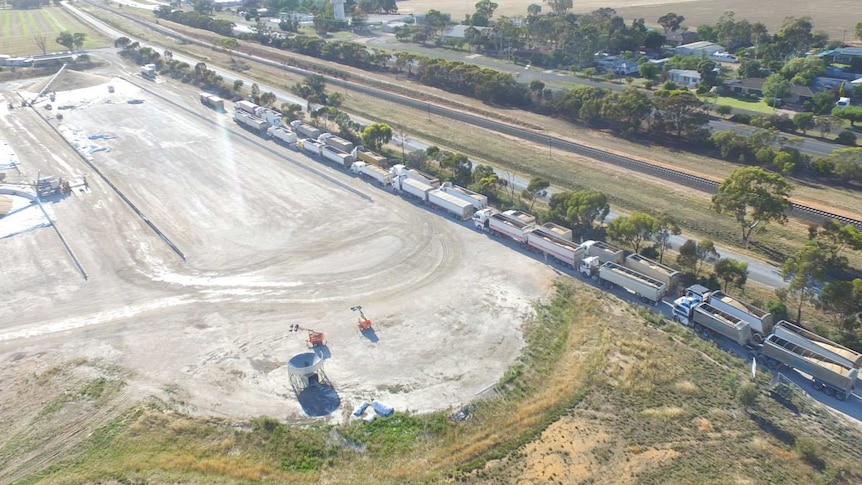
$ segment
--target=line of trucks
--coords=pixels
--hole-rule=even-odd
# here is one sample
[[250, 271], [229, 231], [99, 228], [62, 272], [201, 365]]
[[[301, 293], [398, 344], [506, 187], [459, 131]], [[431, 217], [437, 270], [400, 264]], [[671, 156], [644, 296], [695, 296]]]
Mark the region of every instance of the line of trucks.
[[810, 375], [815, 389], [843, 401], [851, 394], [855, 386], [862, 360], [861, 354], [803, 328], [786, 321], [774, 323], [772, 314], [718, 291], [710, 291], [699, 284], [688, 287], [684, 295], [673, 301], [672, 310], [674, 320], [692, 328], [699, 334], [705, 337], [720, 335], [747, 349], [749, 357], [771, 369], [793, 368]]
[[[439, 179], [403, 165], [395, 165], [386, 170], [387, 158], [297, 120], [282, 127], [280, 114], [246, 101], [237, 102], [234, 120], [265, 137], [275, 139], [333, 163], [338, 167], [404, 196], [441, 210], [462, 221], [470, 220], [475, 228], [497, 237], [507, 238], [530, 250], [573, 270], [607, 288], [621, 288], [649, 304], [668, 303], [674, 320], [693, 329], [703, 337], [722, 336], [747, 349], [749, 357], [771, 369], [793, 368], [811, 376], [814, 388], [843, 401], [853, 392], [862, 360], [861, 354], [787, 321], [774, 322], [772, 314], [719, 291], [712, 291], [700, 285], [688, 286], [683, 295], [669, 303], [663, 299], [680, 284], [682, 274], [670, 267], [637, 254], [626, 255], [623, 250], [603, 241], [573, 242], [571, 230], [552, 223], [538, 224], [535, 216], [516, 210], [499, 211], [489, 206], [485, 196], [447, 182], [441, 184]], [[201, 95], [201, 103], [213, 107]]]

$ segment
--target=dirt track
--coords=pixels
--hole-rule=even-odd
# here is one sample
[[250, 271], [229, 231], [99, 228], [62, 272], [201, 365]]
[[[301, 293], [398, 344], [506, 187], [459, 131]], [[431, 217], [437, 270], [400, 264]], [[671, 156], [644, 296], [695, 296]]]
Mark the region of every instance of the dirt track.
[[[424, 411], [458, 405], [497, 380], [521, 349], [520, 323], [530, 310], [530, 303], [544, 294], [553, 273], [541, 263], [466, 226], [294, 151], [260, 140], [282, 157], [236, 135], [237, 127], [229, 116], [204, 109], [191, 89], [169, 83], [153, 87], [193, 111], [189, 113], [121, 81], [113, 80], [117, 92], [109, 95], [105, 85], [57, 94], [55, 106], [70, 105], [60, 123], [53, 112], [37, 106], [64, 135], [93, 150], [93, 163], [187, 255], [185, 263], [29, 108], [0, 115], [0, 135], [17, 151], [27, 181], [37, 172], [87, 178], [91, 192], [53, 201], [59, 227], [91, 277], [84, 281], [51, 229], [43, 228], [1, 240], [0, 335], [0, 382], [80, 357], [115, 364], [128, 372], [126, 394], [180, 400], [193, 412], [241, 417], [265, 414], [287, 419], [305, 415], [290, 388], [284, 362], [306, 348], [306, 332], [289, 332], [292, 323], [324, 332], [331, 355], [324, 367], [341, 400], [341, 409], [329, 417], [338, 421], [359, 400], [377, 398], [402, 410]], [[376, 337], [359, 334], [351, 307], [360, 303], [375, 322]], [[132, 97], [144, 100], [143, 104], [127, 104]]]

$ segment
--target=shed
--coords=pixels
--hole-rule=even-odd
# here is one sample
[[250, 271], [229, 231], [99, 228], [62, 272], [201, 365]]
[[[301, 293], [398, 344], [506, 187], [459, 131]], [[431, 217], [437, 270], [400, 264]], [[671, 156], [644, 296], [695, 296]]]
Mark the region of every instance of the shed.
[[694, 56], [704, 55], [709, 56], [715, 53], [726, 51], [726, 50], [723, 46], [707, 41], [700, 41], [678, 46], [674, 48], [674, 53], [682, 55], [696, 55]]

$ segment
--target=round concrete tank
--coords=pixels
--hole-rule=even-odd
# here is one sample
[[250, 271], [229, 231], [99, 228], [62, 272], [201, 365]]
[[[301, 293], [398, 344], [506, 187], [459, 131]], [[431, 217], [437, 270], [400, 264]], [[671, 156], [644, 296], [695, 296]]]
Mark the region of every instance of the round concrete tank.
[[294, 390], [298, 392], [308, 387], [320, 383], [326, 379], [323, 373], [323, 363], [324, 359], [318, 354], [314, 352], [305, 352], [296, 355], [289, 360], [287, 364], [288, 372], [291, 384]]

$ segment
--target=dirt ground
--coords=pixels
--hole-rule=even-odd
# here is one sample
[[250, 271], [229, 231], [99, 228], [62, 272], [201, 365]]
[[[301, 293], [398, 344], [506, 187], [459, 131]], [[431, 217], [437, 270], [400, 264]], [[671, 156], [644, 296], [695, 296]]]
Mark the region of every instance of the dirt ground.
[[[305, 331], [289, 331], [294, 324], [326, 334], [325, 371], [342, 404], [328, 419], [338, 421], [361, 400], [378, 399], [400, 410], [425, 411], [456, 406], [495, 382], [518, 354], [523, 343], [519, 327], [532, 302], [546, 294], [553, 272], [541, 263], [473, 229], [317, 161], [239, 129], [228, 115], [204, 109], [193, 90], [172, 82], [150, 86], [183, 107], [176, 106], [121, 80], [105, 78], [103, 84], [71, 91], [58, 91], [54, 109], [35, 108], [87, 155], [121, 192], [187, 256], [185, 263], [31, 109], [0, 110], [0, 136], [18, 153], [22, 175], [7, 169], [8, 179], [32, 180], [37, 172], [87, 180], [90, 191], [52, 199], [56, 224], [89, 277], [85, 281], [52, 228], [42, 228], [0, 240], [0, 302], [0, 385], [82, 358], [120, 370], [124, 378], [123, 394], [138, 399], [150, 395], [184, 404], [192, 413], [242, 418], [259, 415], [290, 419], [306, 416], [289, 384], [285, 363], [291, 356], [308, 350]], [[374, 322], [374, 334], [359, 333], [353, 305], [360, 305]], [[15, 406], [0, 408], [0, 422], [9, 423]], [[4, 97], [28, 87], [21, 83], [2, 87]]]

